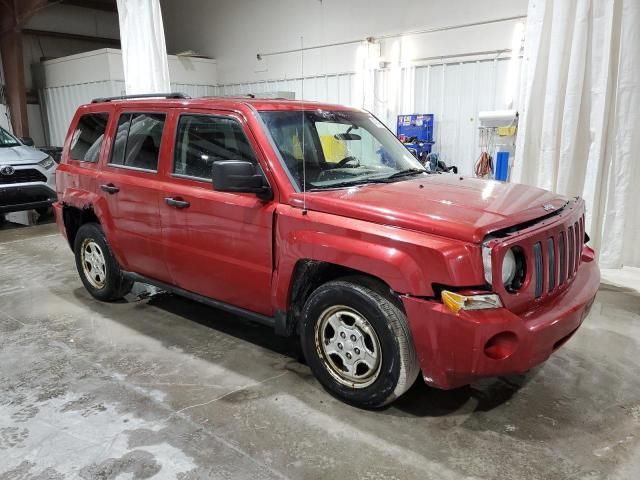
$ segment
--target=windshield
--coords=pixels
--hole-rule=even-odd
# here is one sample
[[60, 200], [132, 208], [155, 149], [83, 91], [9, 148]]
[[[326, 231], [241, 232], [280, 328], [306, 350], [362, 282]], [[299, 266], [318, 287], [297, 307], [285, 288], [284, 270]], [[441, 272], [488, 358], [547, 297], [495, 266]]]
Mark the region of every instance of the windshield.
[[20, 144], [12, 135], [1, 127], [0, 128], [0, 148], [3, 147], [12, 147], [19, 146]]
[[[364, 112], [340, 111], [330, 111], [318, 109], [310, 111], [264, 111], [260, 113], [282, 157], [291, 177], [300, 190], [305, 176], [307, 190], [340, 187], [363, 183], [397, 181], [411, 175], [425, 172], [424, 168], [382, 123], [372, 115]], [[303, 156], [305, 161], [303, 176]]]

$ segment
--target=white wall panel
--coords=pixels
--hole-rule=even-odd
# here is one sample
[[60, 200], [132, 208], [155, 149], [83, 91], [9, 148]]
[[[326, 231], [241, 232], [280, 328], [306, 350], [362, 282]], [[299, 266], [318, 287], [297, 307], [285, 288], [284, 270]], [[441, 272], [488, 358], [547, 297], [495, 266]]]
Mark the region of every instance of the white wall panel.
[[[216, 59], [219, 66], [219, 83], [226, 84], [284, 78], [316, 76], [354, 71], [358, 53], [358, 40], [395, 34], [400, 36], [380, 39], [381, 55], [388, 61], [402, 34], [403, 49], [411, 59], [510, 48], [515, 20], [422, 34], [410, 33], [463, 24], [526, 15], [528, 0], [484, 0], [480, 2], [467, 0], [406, 0], [402, 2], [391, 2], [384, 0], [333, 0], [313, 1], [275, 0], [267, 1], [245, 0], [161, 0], [168, 51], [172, 53], [191, 49]], [[258, 64], [255, 55], [299, 49], [302, 36], [304, 46], [333, 45], [304, 52], [304, 71], [300, 51], [267, 56]], [[345, 41], [357, 43], [345, 45], [335, 45]]]
[[[479, 155], [477, 115], [479, 111], [504, 109], [509, 61], [505, 59], [421, 66], [397, 70], [389, 69], [372, 71], [370, 84], [360, 75], [349, 73], [308, 77], [304, 79], [304, 98], [303, 94], [303, 81], [299, 78], [228, 84], [215, 86], [211, 85], [172, 84], [172, 90], [185, 93], [193, 97], [210, 96], [232, 96], [281, 92], [294, 92], [296, 99], [361, 106], [365, 106], [383, 121], [392, 131], [396, 132], [396, 118], [398, 114], [433, 113], [436, 119], [434, 137], [436, 143], [434, 149], [448, 165], [458, 165], [462, 174], [471, 174], [475, 161]], [[49, 144], [62, 145], [70, 121], [78, 106], [100, 96], [121, 95], [124, 91], [123, 81], [115, 80], [43, 89], [43, 102], [48, 120]], [[369, 90], [361, 94], [363, 86]]]
[[[434, 113], [436, 119], [434, 137], [436, 144], [434, 149], [448, 165], [458, 165], [462, 174], [472, 174], [473, 166], [480, 153], [478, 133], [478, 111], [499, 110], [507, 108], [505, 103], [509, 61], [505, 60], [485, 60], [453, 64], [426, 66], [416, 68], [414, 111], [400, 113]], [[517, 103], [512, 106], [517, 109]]]
[[[395, 133], [398, 114], [435, 113], [434, 149], [448, 165], [458, 165], [461, 173], [469, 176], [480, 153], [477, 116], [479, 111], [506, 109], [505, 102], [509, 63], [508, 59], [483, 59], [478, 61], [378, 70], [372, 71], [373, 83], [363, 97], [357, 97], [356, 91], [362, 91], [363, 86], [355, 82], [366, 82], [361, 75], [353, 73], [308, 77], [304, 79], [304, 100], [345, 104], [368, 108]], [[297, 99], [301, 99], [302, 89], [300, 78], [222, 85], [216, 88], [219, 95], [246, 95], [250, 93], [264, 93], [280, 91], [294, 91]]]
[[[294, 92], [296, 99], [343, 104], [352, 104], [352, 83], [355, 76], [353, 73], [308, 77], [304, 79], [304, 86], [302, 79], [280, 79], [265, 81], [220, 85], [214, 88], [218, 96], [232, 96], [281, 92]], [[304, 97], [301, 96], [304, 88]]]
[[[70, 123], [78, 107], [89, 102], [95, 98], [112, 96], [125, 95], [125, 82], [121, 80], [106, 80], [104, 81], [41, 89], [41, 100], [47, 120], [48, 136], [48, 143], [55, 146], [62, 146]], [[218, 95], [218, 87], [211, 85], [203, 85], [181, 84], [171, 83], [171, 91], [182, 92], [192, 97], [213, 96]]]
[[62, 146], [70, 123], [76, 110], [82, 104], [90, 103], [92, 99], [99, 97], [119, 95], [120, 93], [118, 82], [110, 80], [105, 81], [66, 86], [46, 88], [41, 91], [41, 104], [45, 110], [48, 126], [48, 140], [50, 145], [58, 146]]

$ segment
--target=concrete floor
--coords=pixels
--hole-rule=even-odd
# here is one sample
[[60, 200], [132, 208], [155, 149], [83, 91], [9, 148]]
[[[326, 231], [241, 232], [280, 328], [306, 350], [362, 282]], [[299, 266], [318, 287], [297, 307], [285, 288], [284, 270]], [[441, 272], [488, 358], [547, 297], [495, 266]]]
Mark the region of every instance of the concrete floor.
[[601, 288], [591, 315], [579, 333], [543, 366], [522, 377], [490, 380], [450, 392], [431, 390], [420, 383], [388, 409], [375, 412], [358, 410], [343, 404], [326, 394], [301, 362], [296, 343], [276, 337], [269, 330], [192, 302], [163, 294], [147, 300], [105, 304], [93, 300], [82, 287], [75, 270], [72, 254], [52, 224], [0, 231], [0, 479], [229, 478], [451, 479], [455, 478], [544, 479], [640, 479], [640, 294], [620, 288]]

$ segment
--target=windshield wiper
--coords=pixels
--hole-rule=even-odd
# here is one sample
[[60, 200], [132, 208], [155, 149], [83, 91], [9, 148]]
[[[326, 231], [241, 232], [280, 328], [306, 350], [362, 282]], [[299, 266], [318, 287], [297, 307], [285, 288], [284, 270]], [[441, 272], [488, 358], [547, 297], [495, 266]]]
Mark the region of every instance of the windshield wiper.
[[401, 170], [387, 177], [385, 177], [385, 180], [387, 180], [409, 176], [423, 173], [427, 173], [427, 171], [423, 169], [413, 168], [408, 168], [410, 169]]
[[320, 187], [316, 186], [306, 189], [309, 191], [317, 191], [336, 188], [341, 188], [368, 184], [383, 183], [390, 183], [392, 180], [421, 173], [430, 173], [427, 171], [422, 169], [413, 168], [399, 171], [389, 176], [383, 177], [366, 178], [349, 181], [340, 182]]
[[386, 177], [384, 178], [371, 178], [340, 182], [324, 186], [314, 186], [306, 190], [309, 191], [318, 191], [331, 189], [336, 188], [340, 188], [356, 186], [375, 183], [388, 183]]

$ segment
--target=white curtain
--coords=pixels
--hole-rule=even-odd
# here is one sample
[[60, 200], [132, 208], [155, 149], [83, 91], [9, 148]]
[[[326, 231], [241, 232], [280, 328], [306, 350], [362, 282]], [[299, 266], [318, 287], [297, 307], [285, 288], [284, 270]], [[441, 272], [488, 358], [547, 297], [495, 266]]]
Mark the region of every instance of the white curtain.
[[126, 91], [127, 94], [153, 93], [166, 93], [170, 91], [170, 82], [164, 32], [159, 0], [117, 0]]
[[598, 253], [601, 266], [619, 269], [622, 265], [640, 267], [640, 0], [529, 0], [522, 81], [521, 120], [512, 180], [535, 185], [567, 195], [581, 195], [587, 202], [587, 230]]

